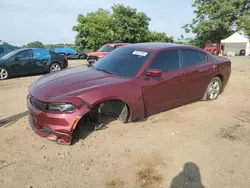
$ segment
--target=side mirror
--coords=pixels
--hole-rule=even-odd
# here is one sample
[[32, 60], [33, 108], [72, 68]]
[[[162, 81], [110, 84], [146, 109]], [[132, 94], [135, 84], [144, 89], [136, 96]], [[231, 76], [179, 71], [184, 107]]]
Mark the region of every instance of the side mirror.
[[157, 77], [161, 77], [162, 74], [161, 70], [155, 69], [149, 69], [148, 71], [147, 69], [146, 75], [148, 76]]

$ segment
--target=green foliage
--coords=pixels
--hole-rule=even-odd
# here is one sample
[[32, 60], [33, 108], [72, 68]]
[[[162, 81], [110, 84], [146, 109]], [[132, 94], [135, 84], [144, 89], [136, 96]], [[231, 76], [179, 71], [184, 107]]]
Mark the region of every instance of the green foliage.
[[178, 39], [174, 42], [177, 44], [187, 45], [196, 46], [195, 40], [191, 38], [185, 38], [182, 34], [179, 39], [178, 37]]
[[219, 43], [221, 39], [226, 38], [234, 32], [238, 30], [243, 30], [246, 34], [250, 34], [249, 24], [250, 16], [250, 0], [226, 0], [228, 1], [220, 0], [195, 0], [192, 6], [196, 8], [195, 12], [196, 16], [193, 20], [191, 24], [187, 24], [183, 27], [187, 33], [192, 32], [197, 35], [196, 36], [193, 42], [197, 45], [201, 47], [205, 44], [210, 42], [215, 43], [215, 42]]
[[42, 42], [36, 41], [34, 42], [28, 43], [28, 44], [21, 47], [25, 48], [44, 48], [44, 46]]
[[103, 45], [107, 43], [121, 42], [130, 43], [134, 43], [152, 41], [160, 41], [164, 42], [173, 41], [173, 38], [167, 37], [165, 33], [158, 33], [149, 31], [149, 25], [150, 19], [145, 13], [139, 12], [135, 9], [128, 6], [126, 7], [120, 4], [116, 4], [111, 7], [112, 13], [108, 11], [103, 9], [99, 9], [95, 12], [87, 13], [87, 15], [85, 16], [81, 14], [77, 18], [78, 24], [72, 28], [77, 32], [76, 41], [75, 40], [76, 45], [80, 48], [85, 48], [95, 50], [99, 48]]
[[173, 43], [174, 41], [173, 37], [167, 37], [166, 33], [154, 32], [149, 32], [148, 37], [148, 41], [153, 42], [166, 42]]

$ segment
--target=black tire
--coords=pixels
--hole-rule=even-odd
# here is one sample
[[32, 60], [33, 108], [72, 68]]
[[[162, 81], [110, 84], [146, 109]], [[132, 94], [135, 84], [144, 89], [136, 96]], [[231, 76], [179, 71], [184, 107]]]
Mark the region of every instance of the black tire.
[[52, 63], [50, 66], [50, 72], [56, 72], [61, 70], [61, 67], [59, 63]]
[[[218, 77], [214, 77], [210, 82], [208, 85], [203, 97], [203, 100], [206, 101], [214, 100], [218, 98], [218, 97], [221, 93], [223, 89], [222, 87], [222, 83], [220, 78]], [[215, 84], [216, 82], [217, 84]], [[216, 85], [218, 84], [218, 86]]]
[[0, 80], [4, 80], [8, 79], [10, 75], [8, 70], [6, 68], [2, 67], [0, 67]]

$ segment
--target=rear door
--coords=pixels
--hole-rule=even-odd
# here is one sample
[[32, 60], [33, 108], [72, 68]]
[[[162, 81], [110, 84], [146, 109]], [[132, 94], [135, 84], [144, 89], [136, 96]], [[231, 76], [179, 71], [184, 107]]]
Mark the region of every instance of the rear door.
[[197, 50], [196, 50], [185, 49], [181, 50], [181, 67], [184, 73], [185, 77], [186, 92], [188, 96], [186, 103], [191, 102], [202, 98], [207, 87], [211, 79], [213, 74], [213, 70], [212, 65], [213, 64], [209, 63], [207, 54]]
[[162, 71], [162, 76], [156, 78], [152, 77], [148, 77], [144, 78], [144, 85], [142, 88], [144, 102], [146, 110], [146, 114], [147, 116], [158, 113], [176, 106], [182, 103], [183, 98], [185, 95], [184, 78], [180, 69], [179, 70], [180, 65], [179, 50], [169, 50], [167, 51], [163, 51], [156, 55], [153, 59], [148, 68], [149, 69], [158, 69]]
[[36, 64], [36, 73], [42, 73], [47, 71], [50, 64], [51, 56], [51, 54], [49, 50], [45, 49], [38, 48], [33, 50], [35, 62]]
[[16, 54], [11, 63], [11, 69], [12, 73], [17, 75], [22, 74], [31, 74], [35, 72], [37, 68], [36, 63], [33, 57], [33, 53], [31, 49], [30, 50], [26, 50], [22, 51], [17, 54]]

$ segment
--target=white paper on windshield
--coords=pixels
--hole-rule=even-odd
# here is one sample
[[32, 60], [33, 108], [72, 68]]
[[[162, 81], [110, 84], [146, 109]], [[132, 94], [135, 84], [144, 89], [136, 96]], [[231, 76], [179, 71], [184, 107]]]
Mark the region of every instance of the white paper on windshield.
[[145, 56], [149, 53], [141, 51], [140, 51], [134, 51], [133, 53], [134, 55]]

